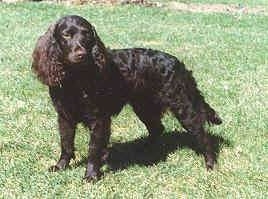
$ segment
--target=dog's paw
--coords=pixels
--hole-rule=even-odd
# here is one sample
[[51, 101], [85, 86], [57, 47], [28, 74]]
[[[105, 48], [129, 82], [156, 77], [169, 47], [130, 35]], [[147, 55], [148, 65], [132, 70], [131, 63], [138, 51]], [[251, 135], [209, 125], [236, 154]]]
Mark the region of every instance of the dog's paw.
[[213, 170], [215, 162], [215, 159], [212, 157], [205, 157], [205, 162], [207, 170], [209, 171]]
[[63, 169], [57, 166], [59, 165], [55, 165], [51, 166], [48, 170], [50, 172], [56, 172], [61, 170]]
[[103, 174], [104, 173], [98, 172], [99, 173], [95, 172], [90, 172], [89, 174], [87, 171], [83, 179], [83, 180], [88, 183], [94, 183], [98, 181], [101, 177]]
[[49, 169], [50, 172], [56, 172], [62, 170], [64, 170], [67, 166], [68, 168], [69, 162], [69, 161], [64, 160], [66, 159], [63, 159], [59, 160], [59, 162], [55, 165], [51, 166]]
[[87, 165], [87, 169], [85, 175], [83, 179], [87, 182], [93, 182], [93, 183], [99, 180], [100, 178], [103, 174], [100, 170], [99, 167], [95, 167], [92, 163], [90, 163]]
[[208, 171], [212, 171], [214, 167], [214, 163], [210, 162], [206, 162], [206, 167]]

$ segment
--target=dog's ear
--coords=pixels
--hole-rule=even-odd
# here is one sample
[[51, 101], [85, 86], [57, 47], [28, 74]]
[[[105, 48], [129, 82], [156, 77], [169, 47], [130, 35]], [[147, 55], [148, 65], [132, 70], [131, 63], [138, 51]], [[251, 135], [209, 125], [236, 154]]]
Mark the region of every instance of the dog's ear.
[[32, 65], [32, 69], [36, 74], [39, 80], [43, 83], [49, 86], [56, 86], [61, 85], [61, 82], [65, 74], [63, 70], [62, 57], [62, 51], [55, 37], [57, 24], [52, 24], [48, 29], [46, 33], [39, 38], [35, 47], [34, 51], [32, 55], [33, 60]]
[[93, 35], [95, 42], [91, 52], [92, 56], [94, 62], [98, 68], [98, 70], [102, 73], [106, 73], [108, 69], [108, 68], [107, 52], [105, 46], [98, 36], [94, 27], [92, 27], [93, 31]]

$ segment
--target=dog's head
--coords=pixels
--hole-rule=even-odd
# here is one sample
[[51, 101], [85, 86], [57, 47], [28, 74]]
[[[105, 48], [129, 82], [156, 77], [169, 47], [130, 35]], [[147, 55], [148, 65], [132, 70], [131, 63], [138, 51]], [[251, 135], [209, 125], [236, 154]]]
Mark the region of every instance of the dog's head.
[[35, 72], [41, 81], [50, 86], [60, 85], [65, 76], [66, 70], [70, 67], [96, 67], [99, 71], [103, 71], [106, 66], [106, 50], [104, 45], [101, 41], [96, 32], [94, 27], [85, 19], [79, 16], [72, 15], [64, 17], [57, 21], [56, 23], [51, 25], [45, 34], [40, 37], [33, 53], [33, 62], [32, 67]]

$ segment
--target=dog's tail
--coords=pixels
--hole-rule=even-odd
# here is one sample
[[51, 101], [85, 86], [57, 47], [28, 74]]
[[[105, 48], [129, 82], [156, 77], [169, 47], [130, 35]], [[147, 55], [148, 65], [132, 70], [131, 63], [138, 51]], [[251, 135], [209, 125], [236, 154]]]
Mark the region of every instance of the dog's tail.
[[216, 112], [205, 100], [203, 96], [201, 91], [199, 90], [196, 82], [192, 74], [192, 71], [186, 69], [185, 64], [182, 62], [178, 61], [176, 70], [179, 74], [175, 77], [178, 77], [177, 81], [179, 86], [177, 87], [180, 89], [182, 88], [186, 91], [184, 92], [187, 96], [187, 97], [191, 102], [196, 113], [203, 113], [202, 115], [204, 120], [208, 122], [210, 124], [220, 125], [222, 123], [222, 119], [220, 117]]
[[209, 124], [213, 124], [220, 125], [222, 123], [222, 119], [220, 117], [213, 108], [212, 108], [207, 104], [206, 104], [207, 120]]

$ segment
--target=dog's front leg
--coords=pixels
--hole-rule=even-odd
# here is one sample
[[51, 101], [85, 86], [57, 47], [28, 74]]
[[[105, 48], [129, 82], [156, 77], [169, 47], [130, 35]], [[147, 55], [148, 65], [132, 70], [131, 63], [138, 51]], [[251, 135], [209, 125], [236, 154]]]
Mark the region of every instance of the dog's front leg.
[[59, 129], [61, 141], [61, 154], [59, 159], [56, 165], [51, 166], [49, 170], [52, 171], [56, 171], [64, 169], [68, 166], [71, 159], [72, 158], [74, 158], [74, 142], [76, 123], [73, 121], [71, 121], [67, 119], [59, 114], [58, 119]]
[[92, 121], [90, 125], [92, 130], [90, 137], [88, 156], [88, 161], [85, 175], [85, 179], [88, 181], [97, 180], [102, 174], [100, 170], [101, 167], [103, 162], [102, 159], [103, 153], [105, 152], [107, 145], [109, 141], [111, 130], [110, 132], [110, 128], [111, 122], [110, 117], [103, 117], [101, 118], [97, 118], [96, 120]]

